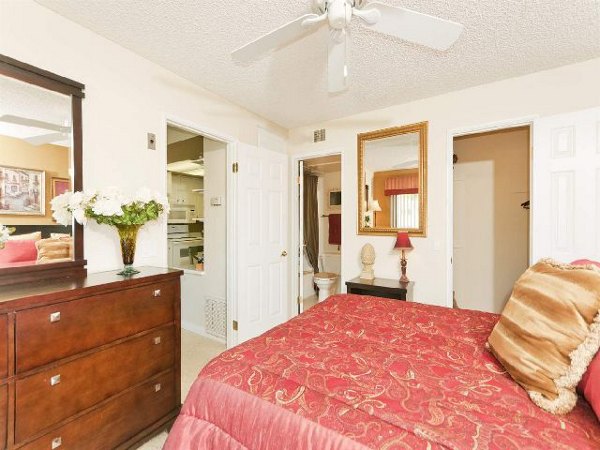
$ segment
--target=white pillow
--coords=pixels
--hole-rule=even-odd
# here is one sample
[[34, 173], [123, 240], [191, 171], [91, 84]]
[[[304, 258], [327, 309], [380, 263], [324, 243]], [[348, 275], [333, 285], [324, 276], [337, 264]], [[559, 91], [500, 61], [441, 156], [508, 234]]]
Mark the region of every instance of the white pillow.
[[34, 232], [25, 234], [13, 235], [9, 236], [8, 240], [32, 240], [39, 241], [41, 238], [41, 231], [38, 231]]

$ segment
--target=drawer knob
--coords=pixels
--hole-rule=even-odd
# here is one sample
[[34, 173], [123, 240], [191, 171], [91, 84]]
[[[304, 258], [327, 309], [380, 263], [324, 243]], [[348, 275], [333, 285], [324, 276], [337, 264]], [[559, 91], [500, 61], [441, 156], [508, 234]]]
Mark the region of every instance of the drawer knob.
[[53, 450], [61, 446], [62, 444], [62, 439], [61, 437], [57, 437], [53, 439], [51, 443], [51, 449]]
[[54, 386], [60, 383], [61, 381], [61, 376], [59, 373], [58, 375], [52, 376], [50, 379], [50, 385], [53, 386]]
[[161, 389], [161, 385], [162, 384], [158, 383], [154, 385], [154, 390], [155, 392], [159, 392]]
[[49, 319], [51, 323], [57, 322], [60, 321], [61, 317], [61, 313], [59, 312], [55, 312], [50, 314], [50, 318]]
[[156, 297], [160, 297], [161, 295], [161, 290], [159, 289], [157, 289], [153, 291], [153, 296]]
[[155, 337], [154, 337], [153, 341], [155, 345], [157, 345], [161, 343], [161, 337], [159, 336]]

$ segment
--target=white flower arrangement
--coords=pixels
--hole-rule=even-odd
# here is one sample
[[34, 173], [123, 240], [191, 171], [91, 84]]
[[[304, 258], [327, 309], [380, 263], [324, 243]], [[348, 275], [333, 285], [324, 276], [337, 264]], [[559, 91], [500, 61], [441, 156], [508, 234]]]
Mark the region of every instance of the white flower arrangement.
[[119, 190], [115, 188], [109, 188], [99, 191], [67, 192], [58, 196], [51, 200], [51, 206], [55, 220], [59, 223], [65, 225], [71, 225], [73, 218], [80, 224], [85, 225], [88, 219], [92, 219], [101, 224], [116, 226], [142, 225], [149, 221], [158, 219], [162, 214], [168, 214], [169, 206], [167, 198], [158, 193], [153, 193], [147, 188], [140, 189], [132, 196], [126, 196]]

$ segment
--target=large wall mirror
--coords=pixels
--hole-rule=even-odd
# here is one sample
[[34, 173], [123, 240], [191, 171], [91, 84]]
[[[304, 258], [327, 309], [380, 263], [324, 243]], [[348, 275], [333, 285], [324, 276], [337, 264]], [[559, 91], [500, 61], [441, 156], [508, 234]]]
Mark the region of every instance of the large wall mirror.
[[83, 97], [83, 85], [4, 56], [0, 55], [0, 222], [10, 233], [7, 238], [5, 233], [0, 243], [0, 285], [22, 280], [38, 279], [83, 273], [85, 264], [83, 257], [83, 229], [74, 223], [68, 226], [60, 225], [53, 219], [50, 202], [57, 195], [75, 189], [81, 189], [82, 183], [81, 101]]
[[426, 236], [427, 199], [427, 122], [358, 134], [358, 214], [359, 234], [394, 234], [400, 231], [407, 231], [413, 236]]

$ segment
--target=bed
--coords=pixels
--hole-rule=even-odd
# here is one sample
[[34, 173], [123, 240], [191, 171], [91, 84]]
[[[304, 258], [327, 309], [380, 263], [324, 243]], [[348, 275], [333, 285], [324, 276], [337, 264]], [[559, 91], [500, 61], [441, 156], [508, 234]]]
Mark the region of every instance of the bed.
[[600, 448], [600, 424], [585, 399], [580, 399], [574, 411], [565, 416], [554, 416], [541, 410], [530, 401], [525, 391], [512, 380], [485, 347], [486, 340], [498, 318], [495, 314], [464, 310], [457, 310], [358, 295], [335, 295], [295, 318], [218, 356], [203, 369], [192, 387], [165, 445], [165, 449], [332, 449], [596, 449]]

